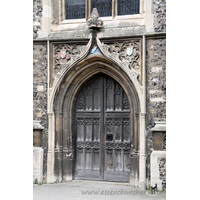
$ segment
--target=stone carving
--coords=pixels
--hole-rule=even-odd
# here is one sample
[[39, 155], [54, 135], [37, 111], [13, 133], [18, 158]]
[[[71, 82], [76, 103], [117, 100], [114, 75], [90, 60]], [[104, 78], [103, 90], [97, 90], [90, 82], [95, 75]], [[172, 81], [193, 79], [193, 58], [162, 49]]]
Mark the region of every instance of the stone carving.
[[[66, 44], [59, 44], [59, 45], [55, 47], [54, 52], [54, 69], [58, 69], [60, 68], [60, 64], [68, 63], [71, 60], [71, 56], [79, 54], [79, 50], [77, 49], [77, 45], [75, 44], [71, 46]], [[62, 53], [65, 52], [64, 56], [63, 57]]]
[[141, 61], [140, 50], [141, 44], [140, 40], [133, 40], [122, 42], [116, 42], [104, 44], [103, 41], [101, 44], [100, 40], [97, 39], [97, 42], [102, 52], [108, 56], [108, 57], [116, 62], [120, 65], [129, 70], [129, 73], [133, 75], [138, 82], [140, 81], [141, 75]]
[[122, 43], [115, 42], [114, 44], [110, 44], [109, 46], [111, 47], [109, 49], [110, 53], [116, 52], [119, 53], [119, 59], [122, 61], [128, 61], [129, 63], [129, 67], [131, 70], [134, 69], [139, 68], [140, 62], [139, 57], [140, 59], [140, 51], [139, 53], [140, 42], [138, 41], [126, 41]]
[[91, 14], [91, 18], [87, 20], [87, 24], [89, 28], [96, 27], [102, 27], [103, 25], [103, 21], [101, 19], [97, 19], [99, 18], [99, 16], [98, 12], [96, 8], [93, 8], [93, 10]]
[[59, 44], [54, 46], [53, 64], [53, 70], [54, 78], [58, 78], [63, 70], [67, 67], [73, 62], [78, 59], [81, 55], [85, 53], [87, 49], [87, 45], [68, 44], [67, 44]]

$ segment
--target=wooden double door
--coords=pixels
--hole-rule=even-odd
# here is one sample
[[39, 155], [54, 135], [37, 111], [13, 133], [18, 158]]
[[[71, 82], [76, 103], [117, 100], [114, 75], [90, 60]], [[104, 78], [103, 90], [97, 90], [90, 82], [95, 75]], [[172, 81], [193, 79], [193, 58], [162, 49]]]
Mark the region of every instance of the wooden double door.
[[74, 179], [91, 180], [114, 181], [119, 182], [129, 182], [130, 162], [129, 156], [130, 152], [130, 115], [129, 104], [127, 96], [120, 84], [110, 77], [102, 74], [93, 78], [84, 85], [77, 97], [75, 109], [75, 170]]

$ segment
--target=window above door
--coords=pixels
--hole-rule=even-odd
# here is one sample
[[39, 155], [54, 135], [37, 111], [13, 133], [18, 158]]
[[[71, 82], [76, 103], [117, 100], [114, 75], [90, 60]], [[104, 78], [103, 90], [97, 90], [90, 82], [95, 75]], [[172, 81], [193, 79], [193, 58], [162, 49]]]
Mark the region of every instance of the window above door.
[[62, 17], [67, 20], [89, 18], [93, 8], [97, 8], [100, 17], [107, 17], [114, 18], [118, 16], [141, 14], [140, 3], [141, 0], [64, 0], [63, 4], [65, 5], [63, 11], [64, 16]]
[[97, 8], [100, 17], [104, 22], [105, 28], [126, 27], [132, 27], [137, 26], [142, 28], [146, 26], [149, 31], [153, 30], [153, 23], [152, 4], [152, 0], [51, 0], [51, 13], [50, 11], [51, 19], [51, 30], [55, 31], [66, 30], [75, 30], [82, 29], [87, 26], [85, 26], [86, 21], [90, 18], [93, 8]]

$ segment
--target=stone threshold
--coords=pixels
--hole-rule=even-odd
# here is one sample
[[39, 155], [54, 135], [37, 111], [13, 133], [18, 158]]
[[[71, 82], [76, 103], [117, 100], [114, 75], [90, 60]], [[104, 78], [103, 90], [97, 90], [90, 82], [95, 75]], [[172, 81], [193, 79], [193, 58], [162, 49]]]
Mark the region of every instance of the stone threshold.
[[72, 183], [89, 183], [100, 184], [104, 184], [117, 185], [130, 186], [130, 183], [117, 182], [113, 182], [99, 181], [95, 181], [81, 180], [72, 180]]

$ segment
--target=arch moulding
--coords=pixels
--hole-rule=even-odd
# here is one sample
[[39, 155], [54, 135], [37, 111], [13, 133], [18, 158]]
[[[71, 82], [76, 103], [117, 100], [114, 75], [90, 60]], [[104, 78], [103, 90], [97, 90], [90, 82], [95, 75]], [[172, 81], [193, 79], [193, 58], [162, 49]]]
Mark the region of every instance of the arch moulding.
[[48, 105], [48, 144], [47, 167], [47, 182], [50, 183], [67, 181], [71, 181], [73, 178], [73, 123], [74, 107], [77, 95], [83, 85], [91, 78], [99, 73], [103, 73], [108, 75], [117, 81], [122, 87], [126, 93], [129, 100], [131, 116], [131, 131], [130, 135], [133, 142], [131, 145], [131, 154], [130, 158], [131, 162], [130, 180], [130, 184], [134, 186], [139, 187], [144, 184], [144, 180], [141, 180], [140, 175], [141, 167], [139, 159], [141, 155], [140, 151], [141, 127], [141, 121], [140, 123], [143, 102], [142, 101], [142, 88], [140, 84], [137, 80], [137, 74], [128, 69], [127, 65], [119, 60], [118, 55], [110, 55], [105, 45], [100, 43], [100, 40], [97, 39], [97, 44], [100, 50], [103, 55], [90, 55], [86, 57], [91, 49], [92, 40], [90, 40], [87, 46], [86, 45], [81, 54], [69, 64], [67, 68], [62, 72], [59, 78], [55, 80], [52, 88], [49, 88]]

